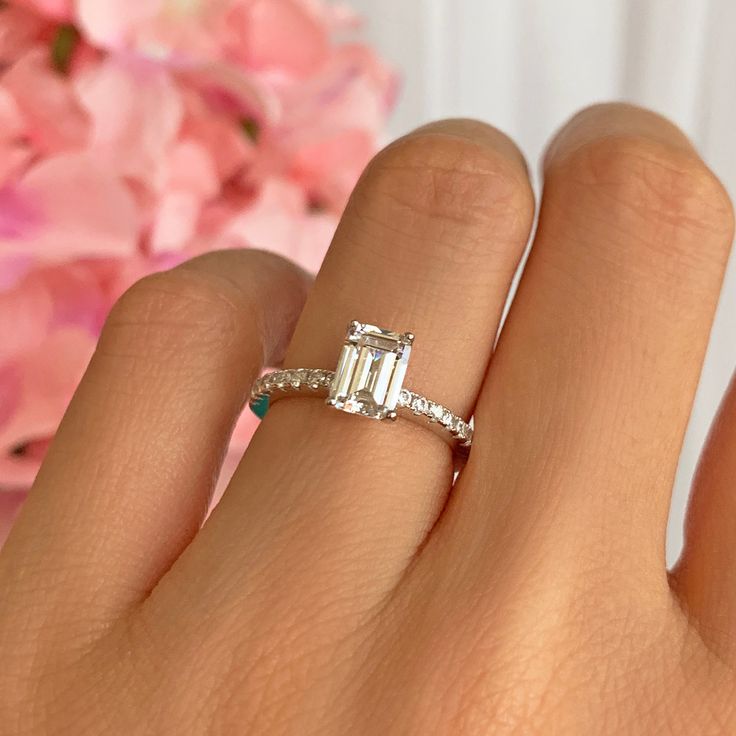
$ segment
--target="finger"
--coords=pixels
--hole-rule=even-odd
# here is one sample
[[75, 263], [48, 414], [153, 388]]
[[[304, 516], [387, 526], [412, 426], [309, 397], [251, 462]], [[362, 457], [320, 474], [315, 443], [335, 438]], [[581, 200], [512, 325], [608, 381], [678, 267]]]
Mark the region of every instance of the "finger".
[[687, 514], [685, 547], [681, 558], [673, 573], [673, 582], [688, 611], [698, 623], [705, 638], [721, 650], [736, 654], [736, 546], [736, 376], [725, 398], [706, 444], [694, 482], [691, 503]]
[[88, 370], [68, 410], [23, 511], [2, 553], [0, 575], [4, 585], [21, 586], [26, 610], [52, 611], [57, 622], [69, 617], [107, 615], [144, 597], [197, 531], [203, 519], [228, 439], [251, 382], [266, 363], [281, 356], [304, 300], [308, 279], [299, 269], [278, 257], [254, 251], [230, 251], [205, 255], [172, 270], [147, 277], [131, 288], [111, 312]]
[[[399, 332], [412, 331], [417, 335], [405, 383], [466, 417], [470, 415], [485, 371], [512, 276], [527, 240], [533, 216], [533, 199], [522, 157], [506, 137], [490, 127], [470, 121], [449, 121], [422, 128], [383, 151], [369, 166], [352, 197], [302, 315], [284, 365], [334, 369], [349, 320], [356, 318]], [[369, 597], [391, 582], [421, 541], [451, 485], [453, 465], [449, 446], [433, 433], [406, 420], [380, 422], [335, 411], [319, 399], [307, 397], [279, 400], [269, 411], [217, 511], [208, 522], [191, 556], [189, 577], [202, 582], [188, 597], [195, 602], [223, 595], [243, 596], [258, 575], [278, 576], [286, 593], [293, 577], [296, 585], [358, 585]], [[284, 563], [275, 574], [273, 557]], [[218, 570], [216, 575], [203, 575], [203, 570]]]
[[477, 408], [475, 444], [484, 467], [476, 467], [482, 499], [461, 493], [467, 524], [482, 528], [485, 539], [509, 539], [500, 529], [514, 529], [515, 544], [548, 544], [579, 559], [581, 545], [609, 546], [621, 553], [620, 559], [663, 580], [664, 536], [671, 489], [734, 230], [731, 208], [724, 190], [677, 127], [651, 112], [625, 105], [595, 106], [574, 118], [554, 140], [544, 161], [545, 185], [536, 239]]

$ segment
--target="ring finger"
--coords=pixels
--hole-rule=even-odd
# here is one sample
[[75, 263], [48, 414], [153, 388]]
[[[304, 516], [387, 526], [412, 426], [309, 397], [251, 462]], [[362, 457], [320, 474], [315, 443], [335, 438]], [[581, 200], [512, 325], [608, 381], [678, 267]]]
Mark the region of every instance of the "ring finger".
[[[347, 323], [354, 318], [399, 332], [412, 332], [417, 335], [405, 384], [467, 418], [472, 411], [489, 360], [509, 286], [532, 226], [534, 203], [524, 161], [515, 146], [497, 130], [471, 121], [448, 121], [423, 128], [390, 146], [373, 161], [355, 190], [298, 326], [284, 365], [289, 367], [334, 368]], [[376, 588], [390, 587], [433, 523], [452, 483], [452, 454], [446, 442], [411, 422], [381, 423], [331, 410], [316, 398], [279, 400], [270, 410], [221, 503], [183, 564], [201, 566], [203, 587], [191, 597], [203, 601], [225, 589], [247, 590], [249, 582], [263, 573], [329, 581], [334, 586], [353, 579], [372, 597]], [[224, 540], [231, 540], [227, 564], [216, 577], [203, 572], [217, 568]], [[365, 586], [365, 573], [384, 582]], [[276, 573], [273, 568], [274, 554], [285, 562]]]

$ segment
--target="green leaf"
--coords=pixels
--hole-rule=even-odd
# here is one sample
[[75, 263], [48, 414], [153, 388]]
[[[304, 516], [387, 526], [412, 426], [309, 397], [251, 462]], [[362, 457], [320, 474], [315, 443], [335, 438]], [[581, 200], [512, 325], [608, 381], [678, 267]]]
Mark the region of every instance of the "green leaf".
[[53, 67], [62, 74], [68, 74], [71, 59], [80, 39], [80, 35], [77, 29], [71, 24], [64, 24], [59, 27], [55, 36], [52, 42], [51, 51], [51, 59]]
[[240, 122], [241, 128], [246, 136], [253, 142], [257, 142], [260, 134], [260, 125], [255, 119], [249, 118], [243, 118]]

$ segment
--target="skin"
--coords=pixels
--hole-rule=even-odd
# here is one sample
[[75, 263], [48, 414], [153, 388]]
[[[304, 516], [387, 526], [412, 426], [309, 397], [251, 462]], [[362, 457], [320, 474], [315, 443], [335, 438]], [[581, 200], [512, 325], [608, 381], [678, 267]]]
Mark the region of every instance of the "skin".
[[[427, 126], [391, 145], [371, 163], [358, 185], [315, 284], [281, 259], [254, 252], [214, 253], [140, 282], [117, 305], [19, 520], [0, 556], [0, 734], [25, 735], [262, 734], [274, 735], [733, 734], [736, 726], [736, 385], [726, 398], [695, 479], [683, 558], [672, 572], [664, 564], [664, 538], [670, 491], [733, 235], [733, 213], [726, 193], [681, 132], [658, 115], [628, 105], [600, 105], [579, 113], [553, 138], [543, 163], [544, 191], [532, 252], [496, 348], [493, 344], [513, 276], [532, 226], [535, 204], [523, 158], [509, 138], [483, 123], [457, 119]], [[331, 368], [348, 321], [353, 317], [418, 335], [408, 375], [412, 387], [475, 419], [474, 450], [453, 489], [451, 451], [441, 439], [410, 422], [377, 423], [329, 410], [318, 399], [283, 399], [268, 412], [219, 506], [202, 526], [228, 433], [262, 364]]]

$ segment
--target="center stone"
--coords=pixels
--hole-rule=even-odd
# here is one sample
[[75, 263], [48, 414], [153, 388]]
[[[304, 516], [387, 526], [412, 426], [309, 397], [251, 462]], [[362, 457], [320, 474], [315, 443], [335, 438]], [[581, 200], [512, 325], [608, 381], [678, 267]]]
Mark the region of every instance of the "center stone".
[[332, 406], [347, 412], [378, 419], [394, 418], [396, 408], [410, 356], [413, 337], [410, 333], [401, 334], [384, 330], [372, 325], [352, 321], [348, 329], [327, 401]]

